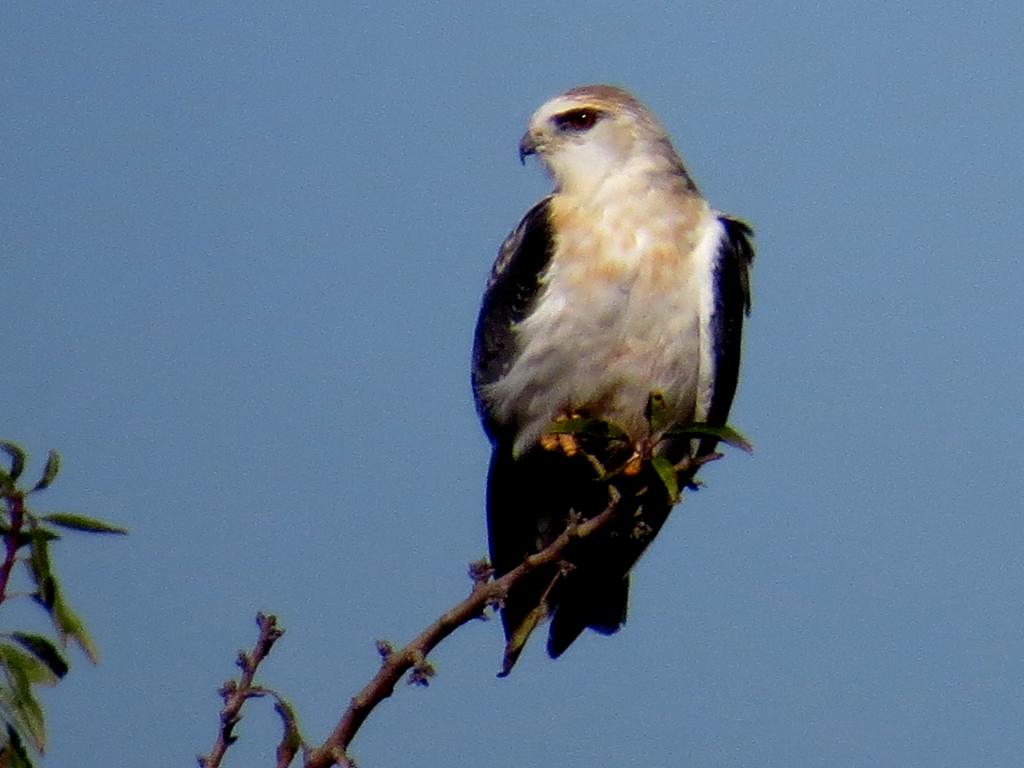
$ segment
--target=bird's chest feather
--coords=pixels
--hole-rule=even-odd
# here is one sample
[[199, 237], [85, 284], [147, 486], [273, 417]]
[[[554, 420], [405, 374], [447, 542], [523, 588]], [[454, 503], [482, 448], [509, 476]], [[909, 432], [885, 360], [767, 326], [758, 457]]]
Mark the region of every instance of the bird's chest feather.
[[552, 219], [557, 237], [554, 254], [533, 312], [516, 327], [519, 354], [505, 377], [494, 386], [502, 410], [519, 425], [520, 441], [531, 442], [550, 421], [567, 411], [579, 411], [616, 423], [638, 438], [642, 432], [644, 407], [651, 390], [661, 390], [680, 421], [693, 420], [697, 405], [704, 329], [709, 311], [707, 289], [710, 264], [700, 245], [713, 218], [704, 206], [696, 211], [676, 206], [665, 211], [651, 205], [641, 208], [604, 209], [598, 218], [570, 205], [553, 208]]

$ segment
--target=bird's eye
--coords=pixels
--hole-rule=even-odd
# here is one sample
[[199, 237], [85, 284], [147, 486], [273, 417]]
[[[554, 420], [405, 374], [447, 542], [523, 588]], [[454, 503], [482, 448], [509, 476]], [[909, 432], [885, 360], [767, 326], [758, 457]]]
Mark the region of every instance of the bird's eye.
[[579, 132], [587, 130], [595, 124], [601, 115], [599, 111], [592, 109], [580, 108], [567, 111], [554, 117], [554, 121], [560, 129]]

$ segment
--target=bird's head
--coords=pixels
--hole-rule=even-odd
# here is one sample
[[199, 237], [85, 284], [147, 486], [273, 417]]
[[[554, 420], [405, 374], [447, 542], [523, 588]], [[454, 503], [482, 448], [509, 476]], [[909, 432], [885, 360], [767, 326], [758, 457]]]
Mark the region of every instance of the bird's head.
[[651, 113], [629, 93], [617, 87], [605, 85], [589, 85], [575, 88], [546, 102], [533, 115], [519, 145], [520, 159], [524, 161], [528, 155], [537, 155], [552, 176], [559, 191], [579, 191], [595, 187], [611, 175], [630, 170], [641, 173], [685, 171], [666, 133]]

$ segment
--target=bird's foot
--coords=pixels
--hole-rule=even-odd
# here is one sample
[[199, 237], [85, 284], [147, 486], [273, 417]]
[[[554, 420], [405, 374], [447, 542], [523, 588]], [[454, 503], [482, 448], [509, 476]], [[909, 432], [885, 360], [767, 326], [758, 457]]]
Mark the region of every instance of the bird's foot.
[[635, 443], [633, 453], [623, 466], [622, 473], [626, 476], [633, 477], [639, 474], [646, 463], [650, 461], [654, 454], [655, 444], [651, 437], [646, 436]]
[[[579, 441], [575, 435], [568, 433], [550, 433], [544, 434], [540, 437], [540, 446], [545, 450], [554, 452], [558, 451], [571, 458], [577, 455], [581, 450]], [[557, 417], [553, 422], [567, 421], [573, 419], [579, 418], [579, 414], [569, 413]]]
[[632, 456], [627, 460], [622, 469], [622, 474], [628, 477], [633, 477], [639, 474], [643, 467], [644, 459], [640, 452], [634, 452]]

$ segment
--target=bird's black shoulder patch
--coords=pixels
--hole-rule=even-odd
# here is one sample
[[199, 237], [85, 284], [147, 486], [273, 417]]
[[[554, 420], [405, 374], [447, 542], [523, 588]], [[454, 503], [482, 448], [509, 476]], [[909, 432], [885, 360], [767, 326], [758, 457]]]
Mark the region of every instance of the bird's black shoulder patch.
[[481, 395], [482, 388], [499, 379], [507, 372], [517, 354], [514, 326], [527, 316], [533, 307], [541, 288], [541, 279], [551, 259], [553, 248], [553, 238], [549, 215], [550, 201], [550, 196], [533, 207], [502, 243], [488, 280], [475, 333], [472, 366], [472, 383], [477, 409], [486, 431], [493, 439], [495, 425], [485, 400]]

